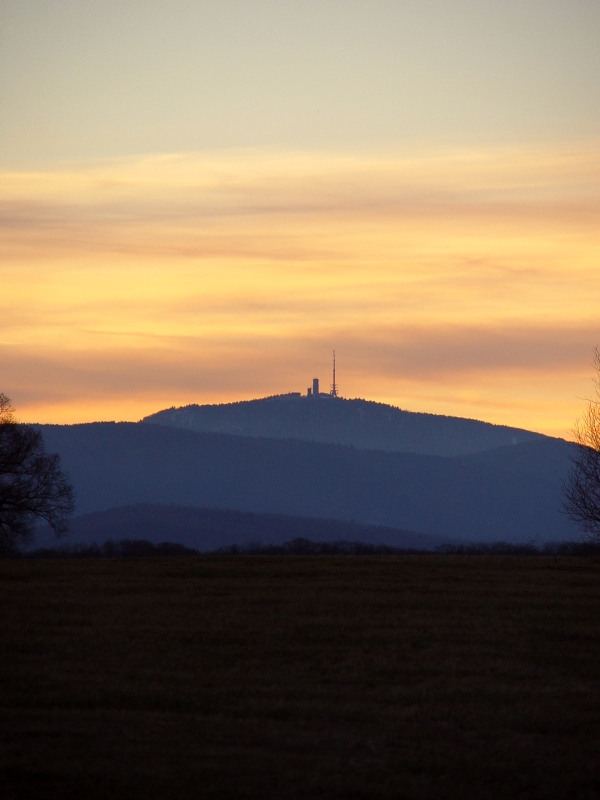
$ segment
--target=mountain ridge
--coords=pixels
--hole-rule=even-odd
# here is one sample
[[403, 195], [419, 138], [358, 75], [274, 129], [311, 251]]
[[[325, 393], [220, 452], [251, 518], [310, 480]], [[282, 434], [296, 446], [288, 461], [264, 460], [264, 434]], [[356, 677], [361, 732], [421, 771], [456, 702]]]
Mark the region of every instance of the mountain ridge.
[[95, 542], [100, 545], [109, 540], [142, 539], [152, 543], [175, 542], [202, 552], [208, 552], [234, 545], [243, 547], [251, 544], [280, 545], [290, 540], [299, 538], [322, 542], [359, 541], [364, 544], [393, 546], [398, 548], [432, 550], [449, 540], [386, 526], [367, 525], [332, 519], [249, 512], [226, 509], [204, 508], [174, 505], [146, 503], [112, 508], [74, 517], [71, 523], [69, 535], [63, 540], [57, 540], [49, 528], [38, 529], [33, 547], [56, 547], [62, 543], [73, 546]]
[[260, 438], [218, 433], [201, 433], [163, 425], [132, 423], [92, 423], [69, 426], [40, 426], [49, 452], [57, 452], [75, 487], [78, 515], [132, 504], [151, 503], [230, 509], [238, 511], [336, 519], [370, 525], [382, 525], [458, 541], [542, 542], [576, 537], [573, 527], [560, 511], [561, 485], [569, 466], [572, 446], [563, 440], [541, 439], [468, 456], [448, 457], [359, 449], [352, 446], [293, 439]]
[[353, 446], [357, 448], [453, 457], [481, 452], [498, 447], [551, 438], [533, 431], [464, 418], [407, 411], [391, 405], [360, 399], [335, 398], [328, 395], [302, 396], [298, 392], [223, 404], [190, 405], [165, 409], [143, 418], [139, 424], [158, 424], [206, 433], [223, 433], [257, 438], [294, 439]]

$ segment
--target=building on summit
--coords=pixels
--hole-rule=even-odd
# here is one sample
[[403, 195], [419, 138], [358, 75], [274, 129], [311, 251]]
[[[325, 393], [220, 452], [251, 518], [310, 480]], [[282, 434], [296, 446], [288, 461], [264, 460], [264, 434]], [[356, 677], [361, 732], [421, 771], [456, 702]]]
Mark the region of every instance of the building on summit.
[[329, 393], [324, 392], [320, 392], [319, 383], [319, 378], [313, 378], [312, 387], [307, 388], [307, 397], [339, 397], [338, 388], [336, 381], [336, 372], [335, 349], [333, 352], [333, 381], [331, 385], [331, 389]]

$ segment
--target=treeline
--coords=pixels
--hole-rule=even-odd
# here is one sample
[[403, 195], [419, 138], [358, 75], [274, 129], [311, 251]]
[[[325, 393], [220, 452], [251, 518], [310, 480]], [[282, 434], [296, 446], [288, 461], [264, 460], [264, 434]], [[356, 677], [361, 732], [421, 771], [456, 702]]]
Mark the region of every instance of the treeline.
[[109, 540], [100, 544], [93, 542], [89, 544], [61, 545], [53, 547], [46, 547], [18, 553], [14, 552], [10, 555], [28, 558], [115, 558], [130, 557], [137, 558], [198, 555], [198, 551], [179, 543], [167, 542], [155, 544], [149, 541], [141, 539], [125, 539], [117, 541]]
[[445, 544], [432, 549], [408, 547], [396, 547], [383, 544], [374, 544], [352, 541], [322, 542], [297, 538], [281, 544], [250, 543], [244, 546], [234, 545], [213, 551], [213, 554], [231, 555], [395, 555], [409, 554], [430, 555], [499, 555], [522, 556], [600, 556], [600, 542], [559, 542], [547, 543], [539, 547], [534, 544], [516, 544], [503, 542], [489, 543]]
[[27, 558], [138, 558], [211, 555], [234, 556], [238, 555], [285, 556], [353, 556], [418, 554], [423, 555], [475, 555], [484, 556], [493, 555], [516, 556], [600, 556], [600, 542], [559, 542], [547, 543], [539, 547], [534, 544], [488, 543], [453, 544], [442, 545], [434, 550], [395, 547], [382, 544], [372, 544], [354, 541], [320, 542], [299, 537], [280, 544], [266, 544], [259, 542], [223, 547], [202, 554], [196, 549], [172, 542], [154, 543], [141, 539], [110, 540], [101, 544], [96, 543], [39, 548], [29, 551], [14, 551], [4, 556]]
[[501, 542], [489, 543], [447, 544], [436, 548], [436, 553], [463, 555], [491, 555], [532, 556], [540, 555], [569, 556], [600, 556], [600, 542], [580, 542], [567, 541], [563, 542], [550, 542], [540, 546], [531, 543], [519, 544]]
[[328, 542], [314, 541], [303, 538], [296, 538], [280, 544], [249, 543], [243, 546], [235, 545], [220, 548], [213, 553], [225, 555], [386, 555], [433, 552], [430, 550], [411, 548], [401, 548], [380, 544], [375, 544], [353, 541], [342, 541]]

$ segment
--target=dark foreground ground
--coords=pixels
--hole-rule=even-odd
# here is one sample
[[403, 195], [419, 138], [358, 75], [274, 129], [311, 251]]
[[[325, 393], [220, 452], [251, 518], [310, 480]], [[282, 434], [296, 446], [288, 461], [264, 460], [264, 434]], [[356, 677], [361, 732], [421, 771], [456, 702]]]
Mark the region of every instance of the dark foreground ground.
[[600, 564], [597, 559], [431, 555], [374, 557], [211, 557], [134, 560], [6, 560], [0, 562], [0, 797], [9, 798], [405, 798], [440, 800], [444, 798], [600, 798]]

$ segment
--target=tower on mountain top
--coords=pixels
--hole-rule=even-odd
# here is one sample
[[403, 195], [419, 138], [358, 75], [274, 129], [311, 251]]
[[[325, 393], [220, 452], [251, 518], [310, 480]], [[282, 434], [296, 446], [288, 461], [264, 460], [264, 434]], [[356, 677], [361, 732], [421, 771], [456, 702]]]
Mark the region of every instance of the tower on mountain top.
[[336, 381], [336, 363], [335, 350], [333, 350], [333, 380], [330, 393], [332, 397], [338, 397], [338, 389]]
[[306, 396], [311, 397], [320, 397], [324, 398], [333, 397], [339, 397], [338, 388], [336, 381], [336, 360], [335, 349], [333, 352], [333, 383], [332, 381], [330, 392], [320, 392], [319, 385], [319, 378], [313, 378], [312, 387], [307, 387]]

